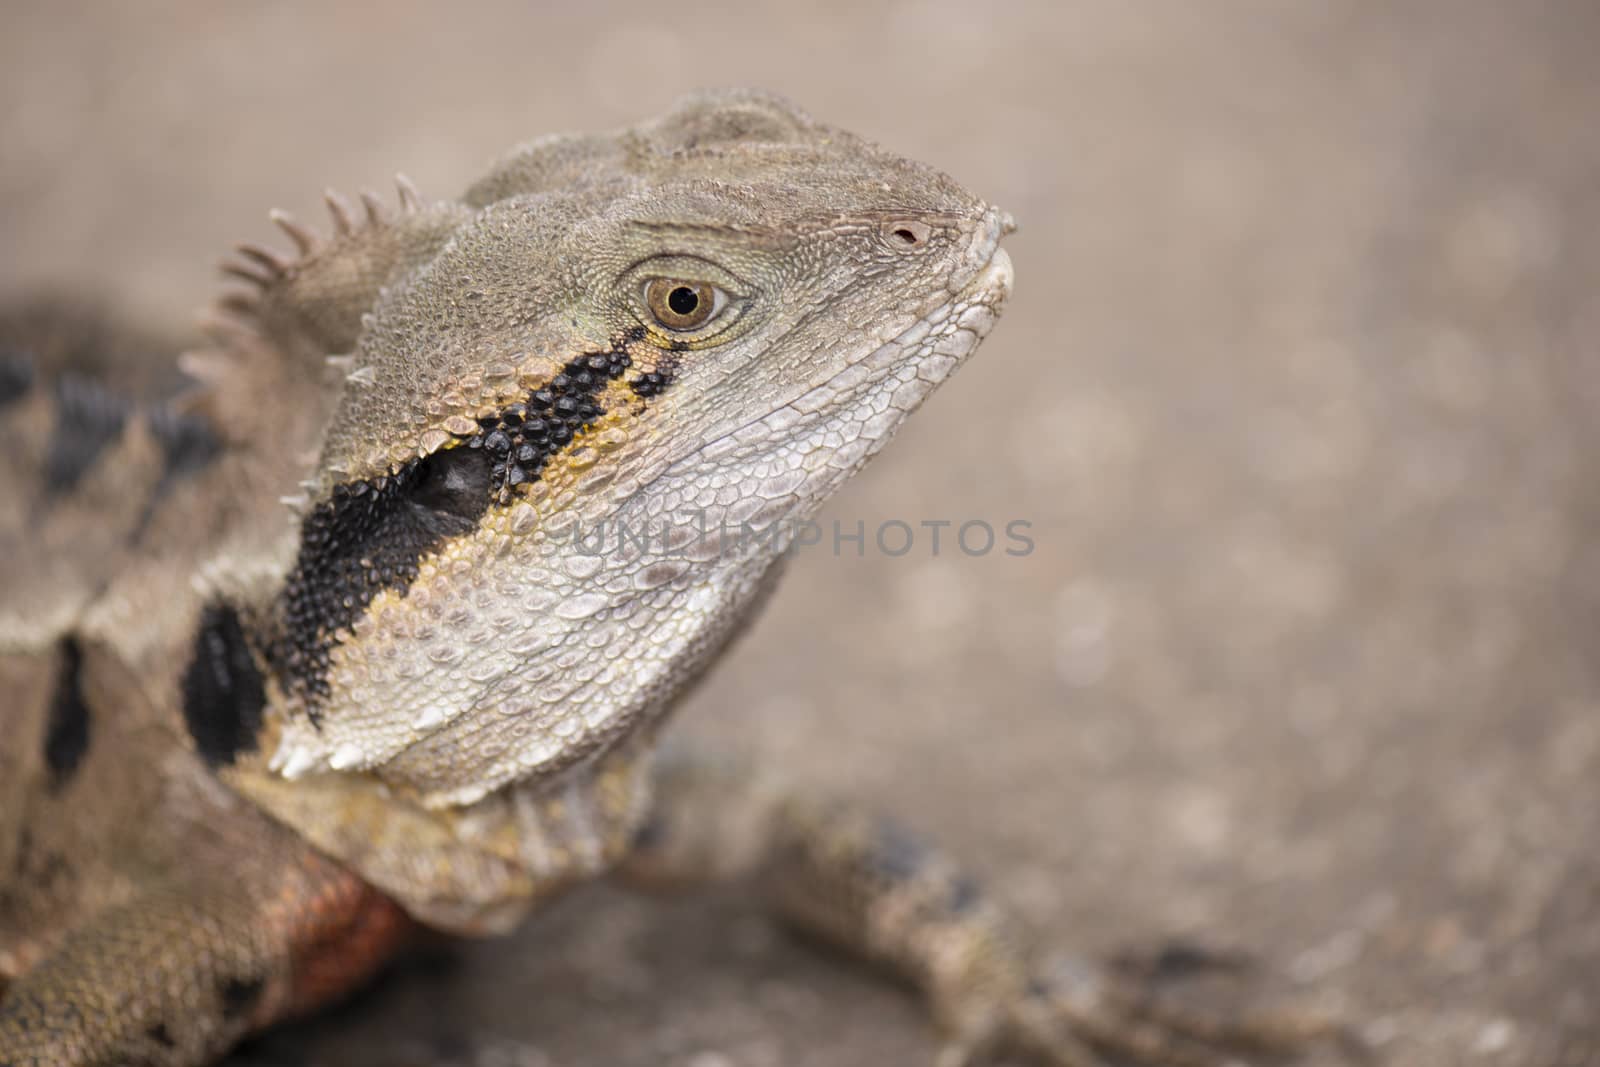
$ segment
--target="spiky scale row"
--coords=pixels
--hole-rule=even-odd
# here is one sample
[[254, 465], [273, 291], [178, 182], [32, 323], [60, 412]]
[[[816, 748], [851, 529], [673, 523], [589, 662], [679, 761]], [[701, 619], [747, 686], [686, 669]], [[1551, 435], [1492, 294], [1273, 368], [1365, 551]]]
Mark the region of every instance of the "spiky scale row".
[[329, 188], [324, 190], [324, 201], [334, 225], [335, 235], [339, 238], [347, 237], [354, 233], [356, 226], [351, 217], [351, 206], [348, 200], [335, 190]]
[[387, 222], [388, 218], [387, 213], [381, 201], [377, 195], [369, 190], [363, 189], [359, 195], [364, 207], [368, 226], [378, 226]]
[[[258, 292], [234, 291], [226, 293], [218, 302], [221, 309], [230, 313], [248, 315], [259, 305], [259, 294], [293, 275], [300, 267], [323, 251], [327, 243], [323, 237], [285, 211], [273, 209], [268, 216], [289, 238], [297, 250], [293, 258], [261, 245], [246, 242], [236, 246], [237, 256], [224, 261], [220, 266], [223, 273], [252, 285]], [[351, 238], [364, 226], [354, 218], [351, 203], [344, 197], [329, 188], [323, 196], [332, 222], [335, 241]], [[400, 215], [412, 215], [424, 210], [424, 202], [414, 183], [402, 173], [395, 176]], [[359, 194], [365, 213], [365, 229], [389, 225], [390, 217], [381, 200], [372, 192], [364, 190]]]
[[303, 258], [314, 254], [321, 246], [321, 238], [313, 231], [297, 222], [293, 217], [283, 210], [274, 208], [269, 213], [269, 219], [285, 232], [296, 246], [299, 255]]
[[397, 173], [395, 177], [399, 200], [403, 211], [408, 214], [420, 211], [423, 206], [422, 198], [415, 184], [405, 174]]

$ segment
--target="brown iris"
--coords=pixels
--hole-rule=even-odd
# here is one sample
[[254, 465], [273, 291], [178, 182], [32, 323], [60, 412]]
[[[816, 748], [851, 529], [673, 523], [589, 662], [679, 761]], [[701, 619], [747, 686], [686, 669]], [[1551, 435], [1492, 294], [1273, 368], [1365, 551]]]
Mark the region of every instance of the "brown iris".
[[716, 289], [708, 283], [688, 280], [658, 278], [648, 282], [645, 289], [645, 299], [651, 314], [661, 326], [674, 331], [694, 330], [708, 322], [716, 311]]

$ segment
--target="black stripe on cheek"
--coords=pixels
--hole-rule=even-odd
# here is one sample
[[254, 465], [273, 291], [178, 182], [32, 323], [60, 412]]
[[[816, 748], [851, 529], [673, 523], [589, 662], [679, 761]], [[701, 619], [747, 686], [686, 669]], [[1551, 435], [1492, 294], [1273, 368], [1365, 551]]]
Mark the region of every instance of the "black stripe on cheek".
[[60, 789], [72, 778], [87, 751], [90, 743], [90, 712], [83, 695], [81, 682], [82, 652], [77, 640], [68, 636], [60, 642], [58, 675], [51, 703], [43, 750], [44, 760], [49, 771], [51, 789]]
[[490, 458], [485, 451], [456, 446], [408, 463], [396, 475], [337, 486], [331, 498], [315, 507], [302, 524], [300, 549], [280, 599], [282, 630], [270, 653], [275, 667], [310, 697], [327, 696], [326, 674], [335, 634], [352, 623], [379, 592], [391, 588], [404, 590], [418, 576], [420, 560], [450, 538], [471, 531], [490, 503]]
[[252, 653], [236, 610], [227, 604], [209, 605], [203, 610], [193, 643], [192, 657], [182, 680], [183, 714], [187, 727], [201, 757], [213, 767], [232, 763], [241, 751], [254, 751], [266, 701], [262, 676]]
[[641, 373], [627, 383], [632, 392], [641, 399], [648, 399], [661, 395], [675, 382], [677, 367], [677, 357], [673, 354], [664, 354], [656, 363], [655, 369]]
[[498, 501], [508, 502], [516, 485], [535, 480], [549, 459], [564, 449], [580, 431], [594, 424], [605, 411], [598, 398], [608, 381], [620, 378], [633, 363], [626, 347], [632, 334], [618, 341], [611, 350], [583, 355], [571, 360], [546, 386], [530, 393], [523, 403], [513, 404], [495, 416], [478, 420], [482, 430], [466, 439], [467, 447], [485, 449], [492, 457], [491, 478]]
[[94, 463], [102, 451], [122, 434], [130, 404], [126, 399], [85, 378], [69, 374], [61, 377], [56, 384], [56, 419], [45, 455], [45, 489], [48, 494], [57, 496], [69, 493]]
[[341, 630], [351, 625], [379, 593], [387, 589], [403, 593], [418, 576], [420, 561], [450, 539], [470, 532], [492, 503], [509, 503], [519, 485], [536, 480], [548, 462], [605, 413], [597, 397], [609, 381], [620, 378], [631, 365], [627, 335], [609, 351], [583, 354], [569, 361], [550, 382], [496, 414], [478, 419], [478, 428], [425, 458], [409, 461], [394, 474], [336, 486], [330, 498], [315, 506], [302, 524], [300, 550], [281, 597], [282, 634], [272, 649], [273, 666], [310, 698], [312, 722], [317, 720], [316, 701], [328, 695], [327, 675], [331, 650]]

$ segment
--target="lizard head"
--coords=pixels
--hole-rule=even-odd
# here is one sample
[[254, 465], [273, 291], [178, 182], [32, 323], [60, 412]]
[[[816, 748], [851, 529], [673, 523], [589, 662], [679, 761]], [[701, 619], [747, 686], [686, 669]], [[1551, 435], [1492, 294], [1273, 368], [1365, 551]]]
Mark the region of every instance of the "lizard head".
[[1010, 261], [997, 245], [1010, 220], [936, 171], [814, 122], [783, 101], [753, 93], [695, 96], [662, 119], [606, 136], [548, 138], [515, 151], [453, 206], [449, 236], [389, 279], [362, 321], [351, 373], [328, 429], [295, 564], [280, 599], [281, 635], [273, 655], [288, 706], [274, 765], [289, 777], [317, 771], [370, 774], [434, 807], [465, 804], [516, 780], [555, 773], [639, 730], [694, 678], [758, 601], [799, 528], [975, 348], [1010, 290]]

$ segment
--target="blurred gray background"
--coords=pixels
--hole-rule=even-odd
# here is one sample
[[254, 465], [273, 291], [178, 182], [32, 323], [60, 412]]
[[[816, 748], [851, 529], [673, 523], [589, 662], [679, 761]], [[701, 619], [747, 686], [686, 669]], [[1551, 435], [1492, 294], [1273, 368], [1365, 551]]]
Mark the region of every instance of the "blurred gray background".
[[[680, 726], [877, 805], [949, 843], [1051, 939], [1095, 953], [1185, 938], [1246, 948], [1266, 961], [1265, 989], [1329, 1000], [1357, 1018], [1388, 1064], [1600, 1064], [1600, 679], [1593, 647], [1600, 596], [1595, 478], [1600, 379], [1600, 6], [1584, 2], [1014, 2], [534, 4], [12, 3], [0, 34], [0, 294], [87, 287], [155, 325], [179, 324], [216, 289], [212, 265], [234, 241], [272, 239], [268, 206], [316, 218], [321, 188], [382, 187], [401, 168], [431, 196], [453, 195], [510, 144], [548, 131], [610, 127], [656, 113], [694, 85], [756, 84], [789, 94], [818, 116], [939, 166], [1015, 215], [1016, 296], [984, 350], [830, 508], [826, 519], [1031, 521], [1032, 555], [809, 552], [757, 629], [683, 712]], [[338, 1063], [742, 1066], [925, 1063], [933, 1038], [911, 997], [777, 932], [732, 892], [653, 903], [601, 888], [571, 897], [512, 941], [440, 951], [333, 1017], [259, 1044], [244, 1057]]]

